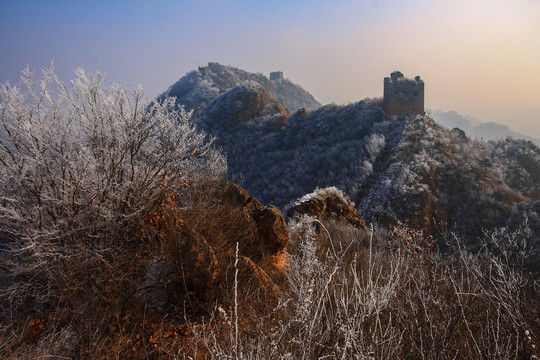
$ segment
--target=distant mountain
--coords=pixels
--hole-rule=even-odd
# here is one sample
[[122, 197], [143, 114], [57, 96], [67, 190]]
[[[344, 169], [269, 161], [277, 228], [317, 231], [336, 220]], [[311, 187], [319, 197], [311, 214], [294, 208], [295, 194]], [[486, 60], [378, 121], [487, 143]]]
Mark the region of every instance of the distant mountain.
[[483, 123], [475, 119], [458, 113], [454, 111], [443, 111], [439, 110], [431, 113], [431, 117], [440, 124], [448, 128], [452, 128], [457, 127], [463, 130], [469, 137], [475, 137], [486, 140], [491, 140], [504, 139], [507, 137], [526, 140], [534, 142], [538, 146], [540, 146], [540, 139], [528, 136], [511, 130], [508, 126], [499, 124], [492, 122]]
[[205, 107], [214, 99], [246, 81], [252, 81], [258, 83], [265, 91], [270, 100], [283, 104], [289, 112], [293, 112], [301, 108], [305, 108], [311, 110], [322, 106], [314, 97], [301, 87], [284, 78], [280, 78], [272, 80], [260, 73], [250, 73], [231, 66], [225, 66], [211, 61], [208, 66], [200, 67], [196, 70], [188, 73], [170, 87], [162, 94], [157, 98], [160, 99], [166, 96], [176, 96], [178, 104], [183, 104], [187, 110], [193, 110], [195, 117], [199, 116]]

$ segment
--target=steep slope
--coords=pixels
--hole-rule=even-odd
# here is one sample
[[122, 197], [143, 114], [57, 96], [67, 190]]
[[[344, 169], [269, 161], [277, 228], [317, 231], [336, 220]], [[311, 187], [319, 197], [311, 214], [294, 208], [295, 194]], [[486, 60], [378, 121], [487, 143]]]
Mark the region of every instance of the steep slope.
[[407, 220], [411, 225], [431, 233], [438, 233], [442, 224], [448, 224], [451, 228], [470, 234], [480, 234], [482, 228], [490, 228], [503, 225], [509, 215], [514, 204], [538, 199], [537, 167], [540, 163], [540, 150], [531, 143], [509, 140], [487, 143], [469, 140], [460, 130], [447, 130], [440, 127], [428, 117], [404, 117], [396, 119], [404, 125], [398, 141], [384, 167], [378, 171], [373, 185], [360, 204], [360, 208], [365, 215], [387, 221]]
[[[540, 195], [540, 150], [531, 142], [510, 139], [490, 142], [472, 141], [460, 129], [448, 130], [440, 126], [429, 117], [410, 114], [390, 117], [383, 112], [379, 100], [367, 100], [346, 106], [327, 105], [311, 113], [301, 110], [293, 114], [285, 122], [277, 110], [262, 112], [268, 104], [260, 107], [259, 114], [248, 121], [239, 122], [227, 108], [234, 108], [236, 101], [219, 100], [219, 112], [209, 107], [200, 117], [201, 125], [217, 137], [217, 141], [227, 155], [231, 175], [241, 179], [245, 188], [266, 203], [272, 203], [282, 208], [291, 201], [319, 187], [336, 186], [355, 202], [364, 218], [385, 223], [394, 223], [399, 220], [433, 234], [439, 233], [447, 223], [450, 228], [470, 234], [480, 234], [481, 229], [504, 225], [515, 204], [536, 201]], [[238, 125], [219, 128], [211, 124], [232, 122]]]
[[257, 83], [250, 80], [237, 86], [214, 99], [204, 110], [195, 121], [197, 126], [216, 138], [216, 145], [222, 148], [227, 159], [230, 178], [237, 180], [247, 178], [246, 183], [253, 184], [255, 180], [263, 174], [259, 163], [266, 152], [272, 153], [274, 149], [273, 144], [280, 142], [279, 135], [287, 123], [290, 114], [285, 107], [279, 103], [271, 101], [263, 88]]
[[[195, 113], [194, 120], [200, 128], [211, 134], [227, 156], [230, 177], [242, 183], [245, 188], [264, 203], [271, 203], [283, 208], [292, 201], [316, 189], [334, 186], [341, 190], [353, 201], [363, 217], [368, 221], [376, 220], [383, 223], [403, 222], [432, 234], [439, 233], [445, 225], [468, 234], [480, 234], [481, 229], [504, 225], [516, 204], [528, 204], [540, 199], [540, 150], [531, 142], [511, 139], [487, 142], [472, 140], [460, 129], [447, 130], [427, 116], [408, 114], [389, 117], [383, 110], [381, 100], [365, 100], [346, 106], [329, 105], [309, 111], [310, 96], [304, 91], [288, 91], [295, 87], [280, 75], [271, 80], [260, 74], [253, 74], [231, 67], [210, 63], [183, 77], [166, 92]], [[301, 107], [294, 113], [288, 110]]]
[[232, 89], [236, 86], [246, 81], [252, 81], [256, 82], [262, 86], [270, 99], [281, 103], [287, 108], [289, 112], [293, 112], [301, 108], [314, 109], [322, 106], [309, 93], [299, 86], [286, 79], [281, 79], [271, 80], [267, 77], [259, 73], [250, 73], [240, 69], [211, 62], [208, 66], [202, 67], [185, 75], [157, 98], [161, 99], [165, 96], [173, 96], [177, 98], [177, 103], [182, 104], [186, 107], [186, 110], [193, 110], [195, 117], [199, 116], [207, 105], [218, 96]]
[[263, 87], [259, 83], [249, 80], [234, 87], [228, 91], [218, 96], [207, 105], [195, 122], [208, 132], [220, 135], [239, 126], [246, 126], [253, 127], [271, 121], [272, 125], [278, 128], [286, 124], [289, 113], [285, 107], [279, 103], [271, 100]]
[[[310, 110], [314, 110], [320, 107], [321, 105], [315, 98], [300, 86], [291, 82], [290, 79], [273, 79], [271, 80], [276, 90], [275, 90], [277, 97], [277, 101], [284, 105], [291, 113], [303, 108]], [[272, 91], [271, 88], [266, 91]]]

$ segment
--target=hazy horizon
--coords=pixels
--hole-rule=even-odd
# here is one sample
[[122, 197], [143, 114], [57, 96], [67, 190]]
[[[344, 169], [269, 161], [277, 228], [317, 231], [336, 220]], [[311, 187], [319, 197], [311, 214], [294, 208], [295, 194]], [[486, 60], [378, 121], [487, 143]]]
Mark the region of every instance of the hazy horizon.
[[88, 71], [101, 70], [109, 81], [124, 81], [127, 85], [142, 84], [148, 96], [155, 97], [188, 72], [210, 61], [268, 75], [270, 71], [281, 70], [287, 78], [305, 88], [321, 102], [349, 103], [368, 97], [381, 97], [384, 77], [394, 70], [401, 70], [408, 78], [419, 74], [426, 83], [426, 108], [453, 111], [474, 117], [484, 122], [498, 122], [529, 136], [540, 137], [540, 2], [534, 0], [424, 1], [292, 1], [257, 2], [249, 1], [122, 1], [110, 2], [34, 1], [0, 1], [0, 82], [18, 82], [21, 70], [27, 66], [38, 71], [54, 62], [56, 71], [65, 82], [72, 78], [74, 69], [81, 67]]

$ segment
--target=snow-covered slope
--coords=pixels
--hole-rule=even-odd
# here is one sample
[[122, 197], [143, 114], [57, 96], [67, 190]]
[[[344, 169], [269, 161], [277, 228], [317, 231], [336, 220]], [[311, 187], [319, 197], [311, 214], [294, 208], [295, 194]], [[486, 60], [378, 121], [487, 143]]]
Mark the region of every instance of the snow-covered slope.
[[159, 99], [165, 96], [175, 96], [178, 103], [184, 105], [187, 110], [193, 110], [195, 118], [201, 114], [205, 107], [213, 100], [220, 95], [247, 81], [252, 81], [256, 82], [262, 86], [271, 100], [279, 102], [285, 106], [291, 113], [301, 108], [312, 109], [316, 109], [322, 105], [314, 99], [314, 97], [301, 87], [293, 83], [287, 79], [282, 79], [272, 80], [260, 73], [252, 73], [230, 66], [226, 66], [216, 63], [209, 63], [208, 66], [198, 68], [197, 70], [190, 72], [181, 78], [162, 94], [157, 98]]
[[[443, 128], [429, 117], [410, 114], [389, 117], [382, 110], [379, 100], [368, 100], [345, 106], [327, 105], [313, 112], [298, 111], [276, 127], [268, 120], [278, 112], [268, 113], [265, 121], [243, 122], [236, 126], [211, 131], [227, 155], [231, 175], [243, 180], [243, 186], [264, 202], [271, 203], [283, 208], [291, 201], [319, 187], [336, 186], [355, 202], [364, 219], [388, 223], [400, 220], [431, 233], [441, 232], [444, 223], [455, 229], [469, 233], [478, 232], [485, 228], [504, 225], [515, 204], [531, 202], [540, 198], [540, 149], [530, 142], [511, 139], [487, 142], [472, 140], [458, 129], [450, 130]], [[225, 111], [221, 111], [223, 121], [229, 122]], [[227, 108], [222, 101], [220, 108]]]

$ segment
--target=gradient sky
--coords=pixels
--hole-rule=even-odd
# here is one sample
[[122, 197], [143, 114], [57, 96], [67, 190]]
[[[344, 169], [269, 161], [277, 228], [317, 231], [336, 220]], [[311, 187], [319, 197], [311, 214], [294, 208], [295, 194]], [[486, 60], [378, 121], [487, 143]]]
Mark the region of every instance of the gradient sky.
[[381, 97], [384, 77], [394, 70], [400, 70], [408, 77], [421, 76], [426, 83], [426, 107], [430, 109], [452, 110], [475, 117], [484, 122], [493, 121], [507, 125], [514, 130], [540, 138], [540, 0], [392, 0], [362, 1], [282, 0], [276, 1], [221, 0], [176, 1], [154, 0], [108, 1], [0, 0], [0, 82], [16, 83], [23, 67], [39, 70], [53, 62], [57, 73], [66, 81], [72, 78], [74, 69], [101, 70], [109, 81], [123, 81], [128, 85], [141, 84], [149, 96], [156, 96], [189, 71], [213, 61], [268, 75], [269, 71], [282, 70], [287, 78], [307, 89], [321, 102], [349, 103], [368, 97]]

